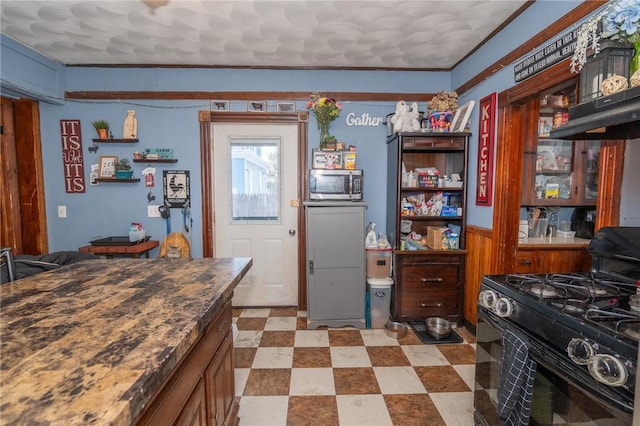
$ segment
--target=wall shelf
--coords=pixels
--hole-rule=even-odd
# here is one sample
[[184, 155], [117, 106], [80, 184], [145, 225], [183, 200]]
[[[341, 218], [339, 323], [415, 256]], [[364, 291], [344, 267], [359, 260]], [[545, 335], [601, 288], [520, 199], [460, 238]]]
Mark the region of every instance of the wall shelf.
[[139, 142], [139, 139], [120, 139], [110, 138], [108, 139], [93, 139], [91, 140], [95, 143], [135, 143]]
[[115, 183], [132, 183], [139, 182], [140, 178], [121, 179], [115, 178], [98, 178], [94, 179], [98, 182]]
[[134, 164], [135, 163], [175, 163], [179, 160], [177, 159], [133, 159]]

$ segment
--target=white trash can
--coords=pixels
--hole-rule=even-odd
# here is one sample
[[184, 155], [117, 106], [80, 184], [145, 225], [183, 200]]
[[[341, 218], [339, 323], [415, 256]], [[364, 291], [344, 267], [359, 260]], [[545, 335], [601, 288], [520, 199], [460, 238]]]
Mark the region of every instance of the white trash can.
[[393, 279], [389, 277], [385, 278], [367, 278], [367, 288], [369, 299], [369, 313], [371, 328], [383, 328], [390, 318], [390, 308], [392, 287], [394, 283]]

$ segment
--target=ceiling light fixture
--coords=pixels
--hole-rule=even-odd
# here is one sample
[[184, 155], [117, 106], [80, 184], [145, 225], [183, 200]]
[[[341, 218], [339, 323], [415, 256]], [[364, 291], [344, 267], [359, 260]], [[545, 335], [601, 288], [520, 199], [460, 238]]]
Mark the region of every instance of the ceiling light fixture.
[[141, 0], [151, 9], [151, 13], [154, 14], [156, 8], [168, 5], [169, 1], [170, 0]]

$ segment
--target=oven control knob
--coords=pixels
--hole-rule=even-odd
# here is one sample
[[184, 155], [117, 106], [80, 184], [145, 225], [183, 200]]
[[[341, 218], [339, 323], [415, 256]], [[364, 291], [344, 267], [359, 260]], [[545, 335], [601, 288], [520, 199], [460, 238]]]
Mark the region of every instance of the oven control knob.
[[574, 338], [569, 341], [567, 348], [568, 355], [573, 362], [579, 365], [587, 365], [589, 358], [596, 354], [595, 353], [594, 350], [590, 343], [589, 343], [583, 339], [578, 338]]
[[494, 312], [500, 317], [506, 318], [510, 316], [513, 312], [513, 306], [512, 302], [508, 299], [504, 297], [501, 297], [496, 300], [494, 308]]
[[485, 307], [490, 309], [494, 307], [497, 297], [496, 293], [492, 290], [484, 290], [480, 292], [479, 297], [480, 304]]
[[628, 373], [623, 361], [611, 355], [605, 354], [598, 354], [589, 358], [588, 367], [591, 376], [600, 382], [613, 387], [624, 386], [628, 378]]

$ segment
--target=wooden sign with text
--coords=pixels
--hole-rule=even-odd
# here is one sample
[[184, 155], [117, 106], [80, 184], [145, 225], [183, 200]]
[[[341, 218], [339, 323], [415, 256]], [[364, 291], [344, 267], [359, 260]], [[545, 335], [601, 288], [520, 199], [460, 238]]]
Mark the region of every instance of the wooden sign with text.
[[477, 187], [476, 198], [476, 205], [487, 206], [492, 206], [493, 159], [494, 134], [495, 122], [496, 92], [495, 92], [480, 100], [479, 106], [479, 130], [478, 153]]
[[62, 145], [63, 165], [65, 185], [65, 191], [68, 193], [85, 193], [85, 183], [83, 157], [82, 142], [80, 120], [60, 120], [60, 128]]

